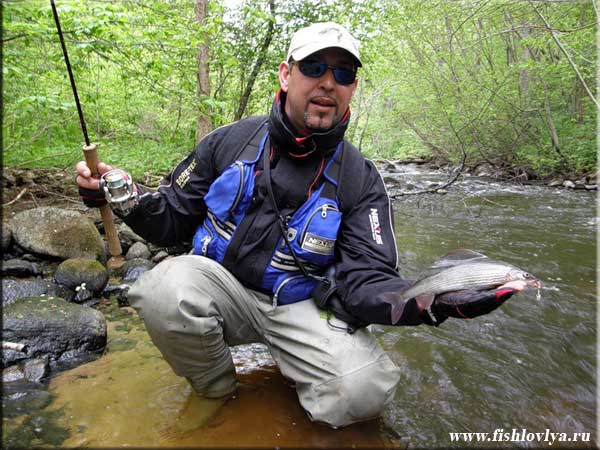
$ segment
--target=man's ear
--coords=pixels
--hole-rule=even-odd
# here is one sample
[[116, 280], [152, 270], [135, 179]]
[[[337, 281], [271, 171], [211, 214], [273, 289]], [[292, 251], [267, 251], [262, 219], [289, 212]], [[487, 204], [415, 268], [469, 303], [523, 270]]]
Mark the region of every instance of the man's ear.
[[279, 76], [280, 86], [282, 91], [287, 93], [288, 89], [289, 79], [291, 75], [291, 67], [288, 62], [283, 61], [279, 66]]

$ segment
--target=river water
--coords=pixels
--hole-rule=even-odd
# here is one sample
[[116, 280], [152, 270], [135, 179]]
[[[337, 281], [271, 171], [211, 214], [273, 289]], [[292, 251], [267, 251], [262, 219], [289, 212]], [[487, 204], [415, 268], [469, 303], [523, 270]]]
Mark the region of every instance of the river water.
[[[199, 400], [185, 381], [175, 376], [153, 346], [136, 314], [108, 305], [106, 312], [109, 319], [109, 350], [99, 359], [53, 377], [48, 388], [51, 401], [43, 409], [31, 409], [3, 420], [3, 446], [178, 447], [370, 447], [465, 447], [465, 443], [451, 443], [450, 432], [479, 432], [505, 439], [516, 430], [519, 442], [488, 442], [486, 446], [548, 446], [531, 439], [535, 433], [589, 433], [589, 443], [563, 442], [563, 447], [596, 445], [596, 238], [597, 218], [595, 193], [502, 183], [469, 177], [455, 183], [446, 195], [401, 196], [394, 203], [397, 241], [401, 275], [413, 279], [440, 256], [455, 248], [469, 248], [517, 265], [542, 279], [541, 300], [536, 300], [534, 290], [523, 292], [489, 315], [472, 320], [449, 320], [439, 327], [372, 327], [383, 345], [403, 373], [396, 397], [381, 419], [337, 430], [310, 423], [299, 406], [291, 385], [280, 376], [264, 345], [240, 346], [232, 351], [242, 385], [236, 397], [226, 402]], [[399, 191], [407, 189], [409, 184], [418, 189], [444, 180], [444, 174], [409, 166], [398, 166]]]

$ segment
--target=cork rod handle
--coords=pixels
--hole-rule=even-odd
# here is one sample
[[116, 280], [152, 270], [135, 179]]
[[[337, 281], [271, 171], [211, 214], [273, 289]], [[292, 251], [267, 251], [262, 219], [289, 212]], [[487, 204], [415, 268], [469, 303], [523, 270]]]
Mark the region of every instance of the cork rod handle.
[[[104, 225], [105, 235], [107, 240], [109, 252], [111, 256], [111, 260], [109, 260], [109, 266], [112, 260], [113, 265], [118, 265], [122, 260], [122, 250], [115, 225], [113, 213], [108, 204], [104, 204], [100, 209], [101, 218]], [[83, 151], [87, 165], [92, 173], [92, 176], [98, 176], [98, 170], [97, 166], [99, 161], [97, 153], [97, 146], [92, 143], [89, 145], [83, 145]]]

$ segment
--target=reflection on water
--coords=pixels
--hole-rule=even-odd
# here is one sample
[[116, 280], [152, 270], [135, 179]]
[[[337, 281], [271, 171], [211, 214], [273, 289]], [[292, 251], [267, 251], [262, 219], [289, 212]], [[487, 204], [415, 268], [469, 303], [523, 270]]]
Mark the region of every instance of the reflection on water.
[[[101, 359], [53, 377], [49, 391], [53, 400], [40, 414], [5, 419], [3, 444], [26, 446], [107, 447], [326, 447], [344, 448], [423, 447], [451, 447], [449, 432], [488, 432], [526, 429], [531, 432], [589, 432], [596, 441], [596, 267], [596, 218], [594, 194], [487, 182], [472, 178], [455, 184], [447, 195], [404, 197], [395, 202], [397, 240], [402, 276], [413, 278], [445, 252], [455, 248], [470, 248], [526, 269], [543, 281], [542, 300], [535, 300], [535, 290], [522, 293], [491, 314], [471, 321], [449, 320], [440, 327], [374, 327], [375, 333], [403, 373], [396, 397], [381, 420], [336, 430], [308, 421], [292, 388], [275, 367], [264, 345], [239, 346], [232, 350], [241, 383], [237, 396], [227, 401], [198, 399], [184, 380], [174, 375], [150, 341], [136, 314], [120, 314], [109, 323], [109, 350]], [[440, 175], [411, 168], [401, 178], [417, 186], [440, 181]], [[532, 446], [536, 443], [497, 443], [493, 446]]]

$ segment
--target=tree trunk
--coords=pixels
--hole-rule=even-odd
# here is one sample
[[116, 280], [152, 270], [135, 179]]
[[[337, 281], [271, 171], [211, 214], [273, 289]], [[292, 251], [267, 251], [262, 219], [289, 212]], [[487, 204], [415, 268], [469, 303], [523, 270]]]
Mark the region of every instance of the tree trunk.
[[255, 82], [259, 72], [266, 58], [266, 55], [274, 34], [275, 10], [274, 0], [269, 0], [268, 2], [271, 14], [271, 19], [269, 22], [265, 37], [258, 53], [258, 55], [249, 78], [244, 90], [241, 95], [239, 106], [235, 116], [235, 120], [241, 119], [244, 113], [246, 108]]
[[[585, 90], [579, 80], [575, 78], [574, 82], [573, 93], [575, 115], [577, 123], [580, 125], [584, 124], [585, 112], [584, 99], [586, 96]], [[580, 27], [584, 26], [586, 21], [585, 8], [582, 8], [579, 23]]]
[[[530, 74], [528, 69], [526, 67], [520, 71], [520, 86], [521, 96], [523, 100], [524, 107], [526, 110], [529, 106], [529, 99], [530, 101], [529, 90]], [[531, 58], [531, 50], [528, 45], [524, 45], [522, 50], [521, 63], [527, 64]], [[527, 39], [530, 34], [530, 30], [527, 22], [522, 22], [522, 28], [521, 39]]]
[[[516, 61], [516, 53], [514, 41], [512, 33], [507, 33], [502, 35], [502, 37], [506, 43], [506, 61], [508, 66], [513, 65]], [[513, 27], [513, 23], [512, 16], [509, 11], [504, 11], [504, 19], [505, 23], [511, 27]]]
[[[208, 55], [209, 51], [208, 42], [208, 36], [203, 32], [203, 40], [198, 45], [198, 57], [197, 94], [200, 105], [202, 103], [202, 99], [210, 95], [210, 83], [209, 78]], [[196, 142], [198, 142], [206, 135], [212, 131], [213, 127], [210, 117], [204, 112], [204, 108], [201, 107], [197, 119]], [[203, 28], [205, 26], [207, 9], [208, 5], [208, 0], [196, 0], [196, 17], [199, 27]]]

